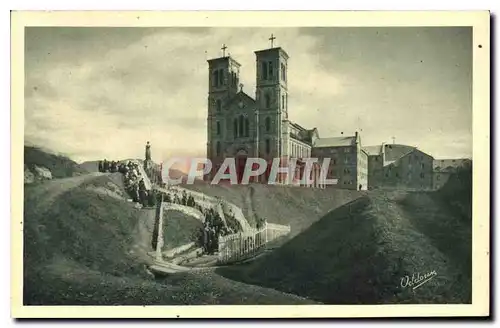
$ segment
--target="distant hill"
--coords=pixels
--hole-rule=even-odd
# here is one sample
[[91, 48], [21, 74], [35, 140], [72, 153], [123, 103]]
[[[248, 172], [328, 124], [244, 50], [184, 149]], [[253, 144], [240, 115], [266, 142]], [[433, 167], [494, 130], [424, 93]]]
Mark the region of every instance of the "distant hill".
[[[65, 156], [52, 153], [35, 146], [24, 146], [24, 159], [25, 179], [28, 175], [28, 183], [31, 182], [44, 179], [41, 175], [51, 176], [51, 178], [61, 178], [70, 177], [86, 173], [86, 171], [80, 168], [77, 163]], [[48, 175], [47, 169], [50, 173]]]

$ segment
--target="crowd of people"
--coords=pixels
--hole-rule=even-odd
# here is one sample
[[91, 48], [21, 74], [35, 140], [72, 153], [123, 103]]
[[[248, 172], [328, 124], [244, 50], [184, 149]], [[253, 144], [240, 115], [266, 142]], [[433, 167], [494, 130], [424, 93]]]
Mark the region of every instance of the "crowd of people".
[[113, 173], [118, 172], [119, 164], [119, 162], [117, 161], [108, 161], [107, 159], [103, 159], [105, 160], [99, 161], [98, 166], [98, 170], [103, 173], [108, 172]]
[[172, 195], [168, 193], [164, 196], [164, 201], [191, 207], [195, 208], [201, 212], [205, 218], [203, 225], [199, 231], [197, 231], [195, 238], [198, 245], [201, 246], [206, 254], [212, 254], [218, 250], [218, 240], [220, 236], [224, 236], [236, 232], [226, 226], [221, 216], [215, 207], [206, 208], [196, 203], [195, 199], [192, 195], [188, 195], [186, 191], [184, 191], [180, 194], [176, 193]]
[[126, 190], [134, 202], [138, 203], [145, 207], [155, 205], [155, 196], [153, 190], [147, 190], [145, 183], [144, 177], [141, 176], [138, 163], [130, 161], [125, 162], [111, 161], [104, 160], [99, 162], [98, 167], [100, 172], [108, 172], [113, 173], [118, 172], [124, 174], [124, 182]]

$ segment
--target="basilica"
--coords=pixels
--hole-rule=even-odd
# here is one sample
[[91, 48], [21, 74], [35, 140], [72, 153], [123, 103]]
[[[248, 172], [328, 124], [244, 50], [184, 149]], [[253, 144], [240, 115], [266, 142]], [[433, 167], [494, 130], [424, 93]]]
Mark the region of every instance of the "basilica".
[[[321, 139], [316, 128], [307, 128], [289, 120], [288, 60], [289, 56], [283, 48], [273, 46], [274, 36], [270, 35], [271, 48], [255, 51], [256, 61], [256, 84], [255, 97], [243, 92], [240, 82], [240, 71], [242, 67], [235, 58], [225, 54], [226, 47], [222, 46], [223, 56], [208, 60], [209, 76], [207, 131], [207, 158], [213, 163], [212, 172], [205, 177], [211, 180], [226, 157], [235, 158], [238, 179], [240, 181], [247, 157], [256, 157], [264, 159], [270, 164], [274, 158], [279, 158], [285, 163], [293, 158], [299, 160], [295, 174], [300, 179], [304, 168], [302, 159], [311, 157], [334, 158], [339, 151], [343, 161], [337, 164], [337, 159], [331, 160], [325, 178], [337, 178], [344, 187], [355, 189], [367, 189], [366, 165], [359, 165], [367, 162], [366, 155], [361, 148], [360, 137], [356, 131], [355, 135]], [[324, 188], [320, 175], [321, 162], [313, 167], [311, 176], [312, 180], [308, 187]], [[268, 173], [257, 178], [259, 182], [266, 182]], [[344, 169], [341, 173], [336, 171], [340, 169]]]

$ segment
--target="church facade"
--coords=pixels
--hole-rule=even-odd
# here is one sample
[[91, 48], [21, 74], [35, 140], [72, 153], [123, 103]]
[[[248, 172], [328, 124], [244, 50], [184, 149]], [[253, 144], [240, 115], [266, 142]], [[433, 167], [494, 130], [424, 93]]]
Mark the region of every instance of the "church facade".
[[[240, 82], [240, 75], [241, 65], [230, 55], [208, 60], [209, 72], [208, 109], [207, 124], [207, 157], [212, 163], [212, 171], [206, 176], [206, 180], [212, 180], [226, 158], [235, 158], [237, 175], [240, 182], [247, 157], [264, 158], [269, 165], [266, 173], [258, 177], [254, 182], [266, 182], [269, 177], [270, 163], [276, 158], [281, 159], [282, 166], [286, 166], [290, 159], [297, 159], [298, 163], [295, 172], [291, 173], [298, 179], [302, 178], [305, 164], [304, 159], [311, 157], [315, 144], [319, 138], [319, 134], [316, 128], [307, 129], [289, 120], [288, 63], [289, 55], [282, 47], [272, 47], [268, 49], [255, 51], [256, 61], [256, 83], [255, 98], [243, 92]], [[305, 185], [309, 187], [324, 188], [325, 184], [320, 179], [320, 169], [321, 163], [313, 165], [311, 175], [312, 183]], [[284, 175], [278, 177], [278, 183], [285, 183]]]

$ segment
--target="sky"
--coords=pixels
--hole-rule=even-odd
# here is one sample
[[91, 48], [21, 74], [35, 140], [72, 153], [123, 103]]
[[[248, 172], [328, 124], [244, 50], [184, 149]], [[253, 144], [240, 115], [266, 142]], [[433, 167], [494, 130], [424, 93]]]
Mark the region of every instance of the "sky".
[[244, 85], [243, 90], [251, 96], [255, 95], [255, 51], [270, 48], [269, 36], [273, 33], [276, 37], [275, 44], [288, 52], [289, 119], [307, 128], [317, 127], [320, 137], [332, 137], [360, 132], [363, 146], [392, 142], [414, 146], [437, 158], [453, 158], [472, 157], [472, 29], [468, 27], [336, 27], [314, 28], [195, 28], [28, 27], [25, 32], [25, 144], [40, 146], [69, 157], [78, 162], [101, 159], [143, 158], [146, 140], [151, 142], [153, 160], [160, 162], [176, 156], [205, 157], [208, 84], [208, 59], [221, 56], [221, 45], [227, 44], [227, 52], [241, 64], [240, 80]]

